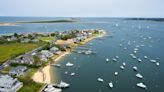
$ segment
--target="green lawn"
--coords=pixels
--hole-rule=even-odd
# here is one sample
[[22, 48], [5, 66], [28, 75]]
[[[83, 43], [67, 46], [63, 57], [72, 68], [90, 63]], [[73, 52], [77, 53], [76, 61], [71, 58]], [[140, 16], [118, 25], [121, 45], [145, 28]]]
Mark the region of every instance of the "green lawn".
[[0, 44], [0, 63], [2, 63], [11, 58], [17, 56], [21, 54], [29, 51], [35, 49], [33, 48], [37, 48], [39, 45], [38, 44], [30, 43], [10, 43], [6, 44]]
[[55, 37], [39, 37], [38, 39], [42, 41], [49, 42], [55, 39]]

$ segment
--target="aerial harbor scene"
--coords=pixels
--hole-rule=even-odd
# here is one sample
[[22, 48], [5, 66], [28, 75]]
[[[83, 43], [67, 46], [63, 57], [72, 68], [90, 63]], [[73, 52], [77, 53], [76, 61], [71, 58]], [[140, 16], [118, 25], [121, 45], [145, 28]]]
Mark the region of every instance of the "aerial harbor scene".
[[99, 1], [91, 0], [28, 0], [0, 0], [0, 92], [164, 92], [164, 53], [163, 55], [164, 48], [164, 12], [162, 12], [164, 2], [161, 0], [121, 0], [103, 0]]

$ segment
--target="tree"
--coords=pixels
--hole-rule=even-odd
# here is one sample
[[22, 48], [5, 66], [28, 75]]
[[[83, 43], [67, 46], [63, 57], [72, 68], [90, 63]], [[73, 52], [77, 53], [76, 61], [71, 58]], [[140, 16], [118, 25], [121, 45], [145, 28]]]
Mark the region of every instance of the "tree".
[[14, 37], [18, 38], [19, 35], [16, 33], [14, 33]]

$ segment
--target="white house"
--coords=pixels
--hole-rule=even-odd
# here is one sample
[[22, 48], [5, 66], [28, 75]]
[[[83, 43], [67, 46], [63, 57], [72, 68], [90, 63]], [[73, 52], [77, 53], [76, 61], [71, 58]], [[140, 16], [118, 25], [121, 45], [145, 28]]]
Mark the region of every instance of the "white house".
[[52, 57], [53, 55], [54, 54], [47, 50], [43, 50], [42, 49], [41, 54], [47, 57], [48, 58]]
[[21, 62], [21, 63], [26, 64], [33, 64], [35, 62], [33, 56], [28, 54], [24, 54], [26, 55], [23, 55]]
[[56, 47], [52, 47], [50, 50], [51, 53], [56, 54], [60, 54], [62, 52]]
[[23, 88], [23, 83], [17, 80], [17, 78], [12, 78], [11, 76], [7, 75], [0, 75], [0, 92], [14, 92], [18, 91], [22, 86]]
[[48, 59], [49, 58], [53, 56], [54, 54], [47, 50], [43, 50], [39, 53], [38, 57], [39, 56], [41, 61], [47, 61]]

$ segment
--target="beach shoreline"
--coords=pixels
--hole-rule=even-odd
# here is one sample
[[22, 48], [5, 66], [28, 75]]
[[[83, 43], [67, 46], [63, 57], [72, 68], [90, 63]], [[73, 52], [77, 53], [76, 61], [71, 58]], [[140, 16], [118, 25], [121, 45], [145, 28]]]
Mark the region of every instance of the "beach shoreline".
[[0, 22], [0, 26], [17, 26], [17, 24], [15, 23], [4, 23]]
[[[46, 65], [46, 66], [39, 69], [32, 77], [32, 79], [36, 82], [50, 84], [52, 83], [51, 66], [51, 64], [50, 64]], [[53, 63], [57, 63], [59, 60], [63, 58], [67, 55], [71, 53], [71, 50], [80, 45], [86, 44], [88, 42], [96, 38], [105, 36], [106, 34], [106, 32], [101, 33], [103, 34], [95, 35], [86, 39], [81, 43], [80, 44], [75, 46], [70, 50], [66, 50], [65, 52], [61, 52], [61, 54], [60, 54], [55, 58], [51, 58], [53, 59]], [[55, 77], [54, 75], [53, 77]]]

